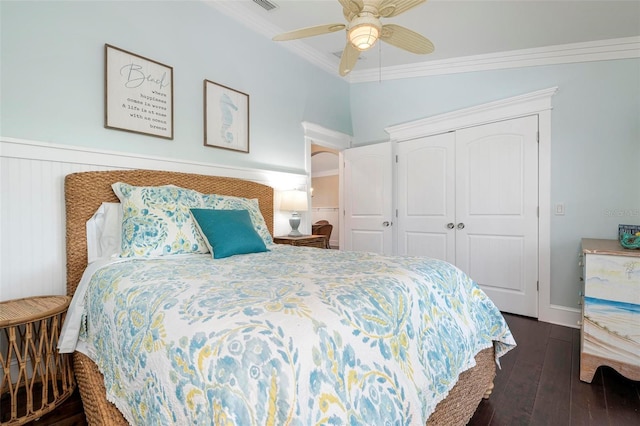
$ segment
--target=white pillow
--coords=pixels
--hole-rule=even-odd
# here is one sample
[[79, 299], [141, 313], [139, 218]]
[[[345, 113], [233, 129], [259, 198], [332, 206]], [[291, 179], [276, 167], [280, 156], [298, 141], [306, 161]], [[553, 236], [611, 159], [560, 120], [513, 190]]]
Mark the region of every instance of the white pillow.
[[108, 203], [104, 202], [86, 223], [88, 264], [102, 258], [109, 258], [116, 254], [120, 254], [121, 248], [122, 222], [123, 213], [120, 203]]

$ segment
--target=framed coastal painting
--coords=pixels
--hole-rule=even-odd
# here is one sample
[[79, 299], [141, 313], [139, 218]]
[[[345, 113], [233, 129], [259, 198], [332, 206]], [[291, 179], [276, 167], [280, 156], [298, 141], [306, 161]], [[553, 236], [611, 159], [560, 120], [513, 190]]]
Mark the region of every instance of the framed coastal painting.
[[105, 127], [169, 139], [173, 139], [173, 68], [161, 63], [105, 43]]
[[227, 149], [247, 153], [249, 152], [249, 95], [231, 88], [227, 87], [205, 79], [204, 84], [204, 146]]

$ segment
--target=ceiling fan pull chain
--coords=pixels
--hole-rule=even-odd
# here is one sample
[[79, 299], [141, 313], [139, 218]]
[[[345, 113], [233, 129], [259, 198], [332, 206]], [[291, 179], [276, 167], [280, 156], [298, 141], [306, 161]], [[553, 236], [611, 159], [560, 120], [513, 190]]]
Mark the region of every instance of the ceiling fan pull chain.
[[381, 83], [381, 67], [382, 47], [382, 43], [378, 43], [379, 55], [379, 83]]

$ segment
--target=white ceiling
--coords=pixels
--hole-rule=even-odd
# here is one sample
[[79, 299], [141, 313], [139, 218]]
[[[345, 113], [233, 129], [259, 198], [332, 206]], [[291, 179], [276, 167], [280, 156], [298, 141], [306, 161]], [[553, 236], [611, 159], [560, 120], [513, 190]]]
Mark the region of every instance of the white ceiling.
[[[435, 52], [428, 55], [415, 55], [384, 43], [379, 43], [370, 50], [363, 53], [352, 73], [409, 67], [445, 62], [454, 58], [466, 58], [508, 52], [534, 52], [554, 46], [561, 46], [633, 37], [640, 38], [640, 0], [552, 0], [548, 1], [530, 0], [506, 0], [498, 1], [476, 0], [430, 0], [394, 18], [383, 19], [383, 23], [394, 23], [405, 26], [429, 38], [435, 44]], [[304, 27], [333, 23], [346, 23], [338, 0], [267, 0], [277, 5], [275, 9], [266, 11], [252, 0], [204, 0], [209, 4], [267, 37]], [[346, 31], [333, 33], [292, 41], [278, 42], [309, 60], [337, 72], [339, 60], [333, 53], [342, 51], [346, 41]], [[638, 39], [633, 39], [634, 49], [638, 49]]]

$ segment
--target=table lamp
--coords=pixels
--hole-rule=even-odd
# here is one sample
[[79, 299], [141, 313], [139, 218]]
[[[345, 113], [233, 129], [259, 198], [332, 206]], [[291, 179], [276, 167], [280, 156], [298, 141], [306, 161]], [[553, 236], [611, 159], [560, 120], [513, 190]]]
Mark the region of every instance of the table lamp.
[[307, 193], [299, 190], [290, 190], [288, 191], [282, 191], [281, 196], [280, 209], [284, 211], [292, 211], [290, 220], [289, 218], [289, 223], [292, 229], [288, 236], [293, 237], [299, 237], [303, 235], [298, 229], [300, 222], [300, 216], [299, 212], [306, 211], [308, 207], [307, 202]]

